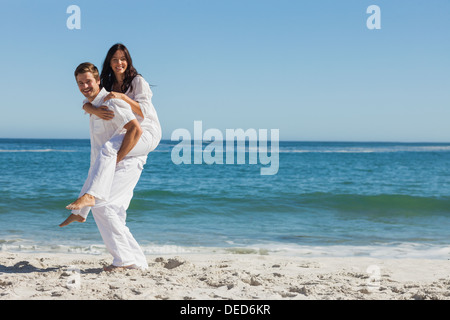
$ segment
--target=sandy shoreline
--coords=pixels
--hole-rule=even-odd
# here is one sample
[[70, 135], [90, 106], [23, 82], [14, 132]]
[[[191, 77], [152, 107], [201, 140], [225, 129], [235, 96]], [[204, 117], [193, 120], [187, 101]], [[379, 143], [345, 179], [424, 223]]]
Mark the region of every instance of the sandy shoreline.
[[37, 300], [41, 299], [62, 300], [95, 300], [114, 299], [137, 300], [294, 300], [328, 300], [347, 299], [379, 300], [450, 299], [449, 260], [403, 259], [380, 259], [365, 257], [327, 258], [312, 258], [246, 254], [222, 254], [148, 255], [149, 269], [144, 271], [140, 270], [129, 270], [118, 272], [104, 272], [101, 266], [110, 264], [111, 260], [110, 255], [0, 252], [0, 300]]

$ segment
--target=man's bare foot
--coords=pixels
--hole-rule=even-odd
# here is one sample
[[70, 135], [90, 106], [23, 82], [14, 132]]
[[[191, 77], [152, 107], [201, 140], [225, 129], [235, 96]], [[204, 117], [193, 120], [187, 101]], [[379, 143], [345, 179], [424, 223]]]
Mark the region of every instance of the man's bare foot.
[[110, 266], [105, 266], [104, 265], [103, 270], [107, 272], [118, 271], [129, 269], [133, 269], [134, 265], [124, 266], [120, 266], [108, 265]]
[[73, 210], [79, 210], [87, 206], [94, 206], [95, 204], [95, 197], [87, 193], [85, 194], [72, 203], [66, 206], [66, 209]]
[[67, 226], [68, 225], [73, 222], [79, 222], [81, 223], [86, 221], [87, 220], [79, 215], [73, 214], [71, 214], [64, 222], [59, 225], [61, 227]]

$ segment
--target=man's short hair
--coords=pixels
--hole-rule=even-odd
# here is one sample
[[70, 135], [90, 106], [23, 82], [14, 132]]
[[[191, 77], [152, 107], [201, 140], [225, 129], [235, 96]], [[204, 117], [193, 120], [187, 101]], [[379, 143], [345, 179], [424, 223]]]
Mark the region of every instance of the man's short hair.
[[75, 78], [80, 74], [91, 72], [96, 80], [100, 80], [100, 78], [99, 73], [97, 68], [94, 64], [87, 62], [83, 63], [81, 63], [76, 69], [74, 73], [75, 77]]

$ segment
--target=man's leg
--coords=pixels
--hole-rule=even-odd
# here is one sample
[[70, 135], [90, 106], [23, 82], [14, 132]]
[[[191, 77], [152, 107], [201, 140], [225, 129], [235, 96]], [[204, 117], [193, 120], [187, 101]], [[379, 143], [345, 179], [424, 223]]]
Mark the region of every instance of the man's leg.
[[134, 266], [141, 268], [147, 268], [147, 262], [145, 256], [136, 240], [135, 240], [126, 224], [126, 211], [132, 198], [134, 188], [138, 181], [142, 171], [142, 165], [137, 158], [128, 158], [120, 162], [117, 166], [108, 201], [99, 201], [92, 209], [93, 215], [105, 244], [107, 249], [113, 257], [113, 266], [118, 267]]
[[[84, 207], [94, 205], [96, 200], [108, 200], [117, 161], [117, 154], [121, 146], [125, 134], [121, 133], [114, 136], [103, 146], [96, 161], [95, 162], [92, 169], [92, 173], [86, 182], [86, 189], [80, 197], [74, 202], [68, 205], [66, 208], [72, 210], [79, 210]], [[128, 153], [127, 157], [132, 157], [147, 156], [154, 144], [152, 135], [149, 132], [145, 131], [134, 148]]]
[[[90, 210], [90, 206], [85, 206], [87, 207], [84, 207], [79, 210], [72, 210], [72, 212], [67, 219], [58, 226], [62, 227], [66, 226], [73, 222], [85, 222], [87, 217]], [[86, 179], [79, 196], [80, 197], [86, 193], [89, 182], [91, 178], [92, 170], [92, 166], [89, 170], [87, 179]]]
[[[68, 209], [77, 211], [87, 206], [91, 206], [95, 205], [95, 200], [107, 200], [114, 176], [117, 158], [117, 153], [121, 146], [125, 134], [117, 134], [104, 144], [95, 162], [91, 168], [91, 173], [88, 177], [83, 188], [82, 192], [77, 200], [65, 207]], [[79, 212], [71, 212], [76, 214]]]
[[[66, 226], [73, 222], [85, 222], [91, 207], [95, 204], [96, 200], [108, 200], [116, 165], [118, 151], [124, 138], [124, 134], [117, 134], [110, 139], [102, 148], [96, 161], [90, 169], [88, 177], [85, 182], [78, 199], [65, 208], [72, 210], [71, 214], [64, 222], [60, 224], [60, 228]], [[130, 152], [127, 156], [135, 156], [133, 157], [145, 156], [157, 147], [157, 142], [150, 132], [145, 131], [142, 135], [137, 144]]]

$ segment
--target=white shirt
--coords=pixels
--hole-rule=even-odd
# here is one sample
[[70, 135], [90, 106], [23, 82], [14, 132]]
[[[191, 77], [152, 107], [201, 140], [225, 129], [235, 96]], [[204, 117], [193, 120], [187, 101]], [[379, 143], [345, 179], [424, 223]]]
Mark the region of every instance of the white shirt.
[[133, 78], [131, 85], [128, 89], [125, 94], [130, 98], [135, 101], [139, 103], [142, 112], [145, 118], [143, 118], [137, 114], [136, 117], [141, 126], [142, 129], [150, 132], [156, 139], [160, 140], [162, 135], [160, 123], [158, 118], [157, 113], [151, 101], [153, 94], [151, 90], [149, 85], [143, 77], [138, 75]]
[[[104, 98], [110, 93], [103, 88], [91, 103], [94, 107], [105, 106], [114, 112], [114, 117], [110, 120], [104, 120], [95, 115], [90, 115], [90, 130], [91, 152], [91, 167], [96, 160], [103, 145], [113, 137], [113, 135], [126, 132], [126, 131], [123, 127], [129, 122], [136, 118], [129, 104], [120, 99], [110, 99], [104, 102]], [[138, 157], [142, 164], [145, 164], [147, 156]]]

